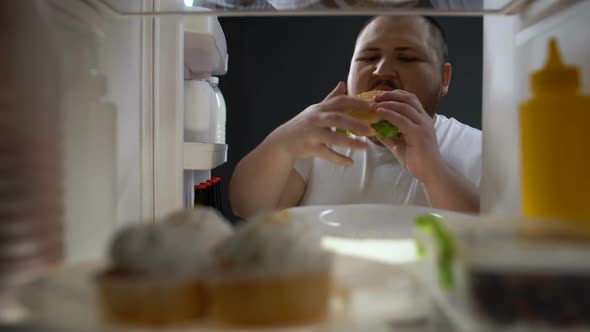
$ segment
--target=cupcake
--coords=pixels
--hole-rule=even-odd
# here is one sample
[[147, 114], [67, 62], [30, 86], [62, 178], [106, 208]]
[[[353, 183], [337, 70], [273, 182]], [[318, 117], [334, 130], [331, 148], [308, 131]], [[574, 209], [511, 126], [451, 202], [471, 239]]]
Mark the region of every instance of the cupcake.
[[211, 208], [198, 208], [171, 214], [163, 223], [137, 224], [126, 227], [115, 235], [110, 248], [111, 266], [98, 274], [96, 279], [101, 303], [106, 318], [115, 322], [154, 327], [168, 326], [185, 323], [201, 318], [205, 311], [206, 299], [203, 287], [203, 276], [211, 262], [211, 252], [213, 248], [231, 234], [232, 230], [228, 223]]
[[314, 229], [312, 224], [298, 220], [293, 220], [287, 213], [277, 213], [257, 218], [241, 225], [232, 236], [225, 240], [215, 251], [215, 262], [206, 282], [209, 299], [208, 315], [211, 320], [217, 323], [239, 327], [261, 327], [297, 325], [322, 321], [328, 316], [331, 287], [331, 274], [332, 256], [321, 248], [320, 234]]

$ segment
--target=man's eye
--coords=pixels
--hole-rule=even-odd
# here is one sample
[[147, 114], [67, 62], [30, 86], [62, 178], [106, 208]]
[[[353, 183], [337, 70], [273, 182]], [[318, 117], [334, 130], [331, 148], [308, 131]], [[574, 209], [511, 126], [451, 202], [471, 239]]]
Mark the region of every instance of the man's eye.
[[418, 58], [414, 57], [398, 57], [399, 60], [403, 62], [414, 62], [418, 61]]
[[357, 61], [368, 62], [372, 62], [378, 60], [378, 57], [376, 56], [369, 56], [367, 57], [361, 57], [357, 58]]

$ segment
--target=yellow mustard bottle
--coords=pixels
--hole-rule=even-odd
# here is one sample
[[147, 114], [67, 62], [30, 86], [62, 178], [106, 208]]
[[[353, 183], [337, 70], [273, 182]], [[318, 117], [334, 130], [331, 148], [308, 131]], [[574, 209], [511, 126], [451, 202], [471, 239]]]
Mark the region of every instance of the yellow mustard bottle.
[[548, 217], [590, 225], [590, 148], [588, 144], [590, 136], [590, 97], [578, 93], [580, 82], [578, 68], [564, 65], [561, 59], [556, 40], [550, 39], [548, 58], [544, 68], [532, 74], [531, 83], [533, 97], [521, 105], [520, 112], [521, 146], [521, 177], [522, 211], [525, 216], [534, 217]]

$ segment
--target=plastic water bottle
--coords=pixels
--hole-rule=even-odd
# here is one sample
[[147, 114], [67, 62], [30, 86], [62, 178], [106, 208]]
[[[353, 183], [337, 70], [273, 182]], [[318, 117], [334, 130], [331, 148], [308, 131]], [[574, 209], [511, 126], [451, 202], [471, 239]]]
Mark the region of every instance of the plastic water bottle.
[[214, 109], [215, 107], [215, 113], [213, 116], [215, 120], [214, 122], [215, 124], [213, 129], [214, 133], [214, 143], [225, 144], [226, 132], [226, 106], [224, 98], [222, 93], [218, 85], [219, 81], [218, 77], [211, 77], [209, 80], [210, 84], [214, 91], [216, 103]]

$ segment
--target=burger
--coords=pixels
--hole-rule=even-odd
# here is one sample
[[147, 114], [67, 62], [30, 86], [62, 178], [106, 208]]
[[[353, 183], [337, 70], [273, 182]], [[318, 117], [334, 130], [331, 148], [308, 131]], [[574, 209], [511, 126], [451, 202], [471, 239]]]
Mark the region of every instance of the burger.
[[[387, 121], [380, 118], [377, 112], [368, 109], [362, 110], [350, 110], [345, 112], [345, 113], [370, 125], [373, 130], [367, 135], [363, 135], [352, 132], [356, 136], [376, 136], [381, 139], [397, 137], [401, 134], [398, 128]], [[379, 94], [385, 91], [381, 90], [371, 90], [373, 91], [364, 92], [360, 94], [356, 95], [356, 97], [364, 100], [370, 103], [374, 102], [374, 98]], [[338, 130], [348, 135], [352, 133], [348, 130]]]

